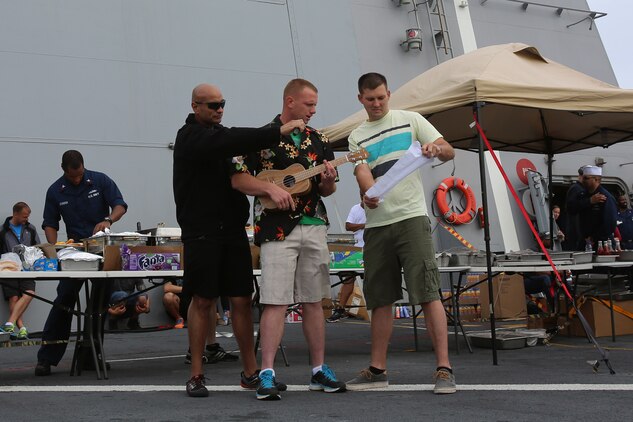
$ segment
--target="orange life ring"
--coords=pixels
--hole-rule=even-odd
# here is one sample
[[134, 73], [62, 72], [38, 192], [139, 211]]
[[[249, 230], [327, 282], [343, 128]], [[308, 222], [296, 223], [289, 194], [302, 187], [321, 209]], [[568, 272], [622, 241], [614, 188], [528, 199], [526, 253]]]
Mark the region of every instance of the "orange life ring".
[[[438, 187], [436, 191], [436, 199], [441, 216], [447, 223], [457, 225], [470, 223], [477, 216], [476, 205], [476, 200], [473, 192], [471, 188], [463, 179], [455, 177], [450, 177], [443, 180]], [[466, 208], [459, 214], [450, 210], [446, 198], [448, 191], [455, 188], [460, 190], [466, 199]]]

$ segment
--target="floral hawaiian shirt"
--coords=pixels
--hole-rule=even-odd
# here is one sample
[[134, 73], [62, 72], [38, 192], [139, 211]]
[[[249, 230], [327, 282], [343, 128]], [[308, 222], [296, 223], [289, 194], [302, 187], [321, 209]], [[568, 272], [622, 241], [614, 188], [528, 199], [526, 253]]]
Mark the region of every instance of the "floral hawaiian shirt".
[[[266, 170], [283, 170], [295, 163], [299, 163], [306, 169], [322, 164], [323, 160], [334, 160], [334, 155], [329, 145], [328, 139], [320, 132], [313, 128], [307, 126], [301, 134], [301, 140], [298, 148], [290, 136], [281, 136], [279, 144], [272, 148], [263, 150], [243, 157], [234, 157], [232, 161], [232, 174], [248, 172], [254, 176]], [[258, 198], [254, 199], [254, 242], [258, 245], [264, 242], [284, 240], [300, 221], [303, 216], [314, 217], [328, 224], [328, 220], [325, 207], [318, 192], [319, 174], [311, 179], [312, 187], [308, 193], [294, 198], [296, 211], [264, 210]], [[273, 120], [273, 124], [281, 124], [279, 115]]]

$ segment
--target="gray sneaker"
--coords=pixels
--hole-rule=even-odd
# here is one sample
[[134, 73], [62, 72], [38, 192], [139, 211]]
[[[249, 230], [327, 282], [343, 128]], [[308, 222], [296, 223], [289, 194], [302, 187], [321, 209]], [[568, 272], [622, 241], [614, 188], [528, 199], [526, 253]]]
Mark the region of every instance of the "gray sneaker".
[[381, 374], [376, 375], [371, 372], [369, 368], [367, 368], [362, 370], [358, 376], [351, 380], [346, 383], [347, 389], [354, 391], [384, 388], [388, 387], [388, 381], [386, 371]]
[[451, 394], [456, 392], [456, 387], [455, 378], [453, 374], [448, 371], [444, 369], [440, 369], [434, 373], [435, 384], [433, 392], [436, 394]]

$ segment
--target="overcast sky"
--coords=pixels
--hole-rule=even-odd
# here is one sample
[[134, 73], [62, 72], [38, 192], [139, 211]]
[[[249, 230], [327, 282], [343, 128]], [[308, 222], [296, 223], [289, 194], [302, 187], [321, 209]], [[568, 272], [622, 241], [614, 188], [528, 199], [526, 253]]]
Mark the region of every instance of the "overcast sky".
[[595, 21], [620, 87], [622, 88], [633, 89], [633, 48], [631, 48], [631, 27], [633, 24], [633, 0], [587, 0], [590, 10], [607, 13], [607, 16], [600, 18]]

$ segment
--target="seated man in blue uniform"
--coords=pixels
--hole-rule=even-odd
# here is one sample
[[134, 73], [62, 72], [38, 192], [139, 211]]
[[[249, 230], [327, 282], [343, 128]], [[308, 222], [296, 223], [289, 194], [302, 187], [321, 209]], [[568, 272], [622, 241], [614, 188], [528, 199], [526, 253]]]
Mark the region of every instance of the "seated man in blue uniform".
[[[51, 185], [47, 191], [42, 225], [48, 242], [52, 244], [57, 243], [60, 219], [64, 220], [68, 239], [78, 240], [89, 237], [95, 233], [109, 228], [125, 214], [128, 206], [123, 199], [122, 195], [115, 182], [103, 173], [85, 169], [83, 157], [79, 151], [70, 150], [63, 153], [61, 166], [64, 174]], [[45, 324], [42, 335], [42, 342], [69, 339], [73, 315], [65, 310], [74, 308], [78, 291], [82, 288], [83, 281], [61, 280], [57, 288], [57, 296]], [[51, 365], [57, 366], [65, 352], [68, 343], [50, 344], [44, 343], [38, 352], [38, 361], [35, 371], [35, 376], [45, 376], [51, 374]]]

